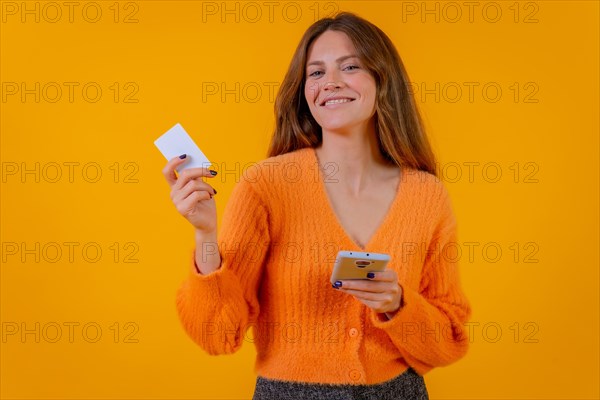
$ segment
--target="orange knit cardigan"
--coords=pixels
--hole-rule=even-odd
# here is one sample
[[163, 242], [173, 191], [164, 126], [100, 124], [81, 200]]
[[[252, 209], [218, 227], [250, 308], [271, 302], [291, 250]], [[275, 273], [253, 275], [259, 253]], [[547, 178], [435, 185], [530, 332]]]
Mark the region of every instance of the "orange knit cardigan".
[[[346, 384], [373, 384], [389, 380], [411, 367], [422, 375], [435, 367], [449, 365], [465, 355], [469, 342], [465, 323], [471, 315], [470, 305], [460, 286], [456, 252], [456, 224], [448, 194], [443, 184], [429, 173], [408, 168], [403, 169], [395, 198], [385, 218], [365, 248], [358, 247], [343, 229], [330, 205], [323, 182], [326, 178], [319, 169], [314, 149], [309, 147], [263, 160], [249, 168], [236, 185], [224, 211], [218, 242], [222, 263], [217, 271], [204, 275], [192, 271], [177, 292], [176, 307], [181, 323], [192, 340], [212, 355], [234, 353], [244, 342], [256, 344], [255, 373], [266, 378], [315, 383]], [[403, 292], [402, 308], [390, 319], [370, 309], [351, 296], [332, 288], [329, 279], [338, 249], [386, 253], [392, 257], [388, 266], [397, 272]], [[195, 266], [192, 250], [191, 267]]]

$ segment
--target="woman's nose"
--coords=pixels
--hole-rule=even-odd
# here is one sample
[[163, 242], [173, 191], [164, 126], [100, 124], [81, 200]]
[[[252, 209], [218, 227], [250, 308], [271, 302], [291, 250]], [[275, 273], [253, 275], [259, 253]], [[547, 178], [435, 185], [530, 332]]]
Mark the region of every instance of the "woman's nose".
[[339, 81], [333, 82], [331, 81], [324, 84], [323, 90], [327, 90], [325, 91], [339, 89], [341, 86]]
[[326, 82], [323, 87], [323, 90], [332, 90], [339, 89], [343, 84], [342, 79], [341, 81], [339, 73], [340, 72], [335, 69], [334, 69], [326, 73], [326, 75], [324, 81]]

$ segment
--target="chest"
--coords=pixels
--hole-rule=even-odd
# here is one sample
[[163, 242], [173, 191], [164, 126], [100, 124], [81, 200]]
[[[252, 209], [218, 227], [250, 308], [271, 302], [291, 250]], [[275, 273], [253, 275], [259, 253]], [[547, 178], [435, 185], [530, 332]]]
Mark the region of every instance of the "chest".
[[325, 186], [331, 208], [337, 219], [337, 221], [346, 233], [359, 247], [364, 248], [386, 219], [388, 212], [396, 197], [396, 186], [393, 184], [380, 185], [378, 190], [366, 193], [358, 197], [354, 196], [350, 196], [342, 191], [334, 185]]

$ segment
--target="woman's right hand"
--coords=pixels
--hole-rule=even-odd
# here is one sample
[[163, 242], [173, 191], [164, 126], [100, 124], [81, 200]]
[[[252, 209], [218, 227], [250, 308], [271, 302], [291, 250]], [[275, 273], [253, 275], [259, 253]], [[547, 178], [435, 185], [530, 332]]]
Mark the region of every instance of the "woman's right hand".
[[175, 169], [180, 165], [186, 162], [187, 158], [174, 157], [166, 165], [163, 170], [163, 174], [171, 188], [171, 192], [170, 196], [178, 212], [185, 218], [195, 227], [197, 231], [207, 234], [216, 233], [217, 221], [216, 205], [215, 200], [211, 197], [217, 193], [210, 185], [202, 181], [202, 177], [214, 177], [217, 171], [213, 171], [213, 175], [208, 168], [191, 168], [184, 170], [177, 177]]

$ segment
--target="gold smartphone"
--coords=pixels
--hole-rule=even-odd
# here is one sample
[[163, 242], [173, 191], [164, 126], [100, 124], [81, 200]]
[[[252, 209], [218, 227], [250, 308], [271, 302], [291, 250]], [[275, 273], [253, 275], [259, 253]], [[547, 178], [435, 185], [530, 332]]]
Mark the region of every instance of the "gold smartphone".
[[339, 251], [336, 257], [330, 281], [332, 285], [338, 280], [353, 279], [367, 279], [367, 272], [380, 272], [385, 270], [390, 258], [389, 254], [367, 252], [345, 251]]

